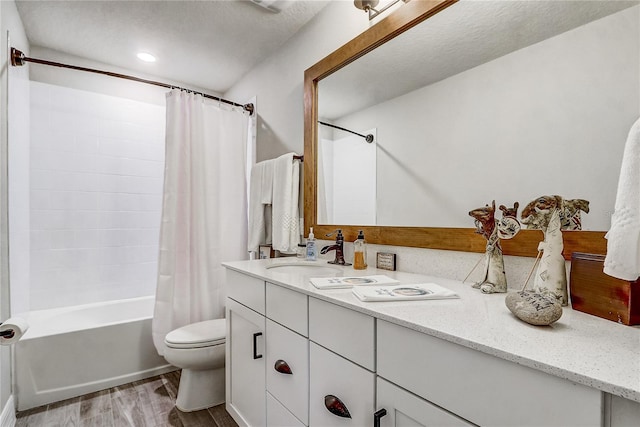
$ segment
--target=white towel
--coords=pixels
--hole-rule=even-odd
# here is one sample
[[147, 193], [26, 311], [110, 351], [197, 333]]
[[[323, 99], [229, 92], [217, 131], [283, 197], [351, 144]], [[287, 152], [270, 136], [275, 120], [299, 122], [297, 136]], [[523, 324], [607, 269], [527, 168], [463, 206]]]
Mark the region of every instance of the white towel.
[[377, 287], [373, 288], [369, 287], [354, 287], [352, 291], [354, 295], [363, 301], [371, 302], [374, 301], [393, 301], [416, 300], [428, 300], [443, 299], [460, 298], [455, 292], [433, 283], [404, 285], [389, 287]]
[[310, 278], [310, 282], [318, 289], [346, 289], [355, 286], [382, 285], [387, 285], [401, 283], [397, 280], [384, 275], [370, 275], [372, 276], [352, 277], [334, 277], [314, 278]]
[[271, 222], [269, 219], [267, 206], [272, 203], [273, 195], [273, 180], [275, 168], [275, 160], [267, 160], [256, 164], [252, 167], [250, 181], [249, 209], [248, 228], [248, 251], [258, 251], [259, 244], [266, 244], [271, 242]]
[[626, 141], [618, 185], [614, 212], [612, 216], [611, 227], [606, 236], [607, 240], [607, 253], [604, 264], [604, 272], [611, 276], [626, 280], [636, 280], [640, 275], [640, 118], [631, 128]]
[[299, 162], [293, 160], [294, 153], [288, 153], [275, 159], [275, 163], [273, 179], [272, 222], [272, 245], [274, 249], [282, 252], [289, 253], [296, 252], [297, 246], [300, 242], [299, 221]]

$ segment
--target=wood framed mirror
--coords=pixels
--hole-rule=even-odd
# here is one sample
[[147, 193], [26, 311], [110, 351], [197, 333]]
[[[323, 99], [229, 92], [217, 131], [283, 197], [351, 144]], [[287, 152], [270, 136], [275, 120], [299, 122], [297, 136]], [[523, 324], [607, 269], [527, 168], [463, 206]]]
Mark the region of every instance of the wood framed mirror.
[[[327, 224], [318, 222], [318, 142], [319, 136], [318, 125], [318, 83], [352, 62], [418, 25], [429, 25], [428, 19], [450, 7], [456, 7], [457, 0], [411, 0], [355, 38], [305, 71], [304, 82], [304, 118], [305, 124], [304, 139], [304, 203], [305, 235], [309, 233], [309, 228], [313, 226], [316, 237], [323, 239], [332, 239], [323, 237], [338, 228], [342, 229], [347, 241], [354, 241], [359, 229], [364, 230], [367, 241], [376, 244], [461, 251], [484, 252], [486, 241], [476, 234], [476, 229], [471, 227], [474, 219], [468, 218], [470, 227], [447, 227], [368, 225], [331, 223]], [[564, 241], [564, 257], [569, 260], [573, 251], [600, 254], [606, 253], [605, 231], [564, 231], [563, 235]], [[536, 257], [538, 244], [543, 238], [543, 233], [539, 230], [523, 230], [510, 240], [502, 240], [503, 254]], [[534, 198], [527, 200], [519, 200], [521, 208]], [[496, 204], [513, 202], [514, 200], [496, 200]], [[479, 207], [471, 204], [467, 211]], [[398, 187], [397, 192], [407, 191]], [[576, 197], [572, 194], [565, 194], [569, 197]], [[408, 192], [404, 197], [412, 197]], [[482, 203], [491, 203], [490, 199]], [[459, 29], [464, 34], [464, 28]]]

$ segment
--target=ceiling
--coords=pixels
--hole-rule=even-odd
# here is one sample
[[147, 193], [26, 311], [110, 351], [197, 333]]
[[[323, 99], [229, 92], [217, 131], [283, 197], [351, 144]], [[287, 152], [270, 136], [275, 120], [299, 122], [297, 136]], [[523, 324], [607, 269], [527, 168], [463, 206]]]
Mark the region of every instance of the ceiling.
[[[17, 8], [25, 27], [30, 46], [46, 48], [202, 88], [223, 94], [250, 70], [274, 52], [320, 11], [329, 1], [312, 1], [256, 0], [180, 1], [69, 1], [17, 0]], [[156, 63], [144, 63], [135, 57], [139, 51], [149, 52], [157, 57]], [[254, 4], [261, 2], [282, 10], [275, 12]]]

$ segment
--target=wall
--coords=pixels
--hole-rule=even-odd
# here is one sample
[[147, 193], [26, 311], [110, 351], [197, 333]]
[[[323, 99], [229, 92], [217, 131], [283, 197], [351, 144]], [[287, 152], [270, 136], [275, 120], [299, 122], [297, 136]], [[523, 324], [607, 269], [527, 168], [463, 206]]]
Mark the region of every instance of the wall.
[[378, 128], [378, 224], [415, 226], [424, 224], [426, 214], [432, 227], [469, 227], [472, 223], [466, 212], [497, 198], [496, 203], [510, 206], [517, 200], [522, 206], [541, 195], [559, 194], [569, 198], [584, 198], [590, 201], [590, 213], [582, 216], [584, 230], [608, 230], [613, 210], [623, 148], [629, 129], [640, 114], [640, 6], [635, 6], [535, 44], [407, 94], [343, 118], [335, 123], [353, 129]]
[[35, 82], [31, 82], [31, 166], [30, 181], [31, 269], [30, 310], [149, 295], [155, 292], [164, 164], [164, 107], [106, 95]]
[[[27, 78], [29, 70], [12, 68], [8, 62], [7, 41], [7, 33], [10, 33], [11, 43], [29, 47], [23, 26], [13, 1], [2, 1], [0, 5], [0, 27], [1, 39], [0, 54], [3, 59], [0, 63], [0, 142], [0, 320], [4, 320], [12, 314], [9, 275], [9, 256], [16, 262], [17, 286], [22, 286], [24, 280], [28, 280], [26, 273], [26, 265], [23, 258], [28, 253], [28, 240], [21, 245], [13, 241], [12, 249], [19, 252], [9, 254], [9, 220], [17, 221], [18, 231], [24, 233], [25, 221], [28, 216], [27, 181], [12, 181], [16, 173], [24, 175], [26, 165], [15, 164], [16, 168], [8, 170], [9, 154], [18, 161], [26, 161], [25, 149], [28, 145], [28, 128], [21, 127], [28, 122], [29, 111], [26, 107], [29, 98]], [[11, 360], [9, 347], [0, 347], [0, 409], [4, 409], [3, 416], [9, 412], [13, 415], [13, 408], [7, 405], [11, 396]], [[9, 203], [15, 203], [23, 217], [8, 217], [8, 207]], [[9, 127], [8, 116], [18, 118], [17, 122], [12, 121]]]
[[[332, 2], [278, 51], [242, 78], [225, 96], [231, 99], [242, 99], [257, 93], [259, 105], [259, 117], [257, 142], [258, 160], [272, 158], [288, 151], [303, 152], [303, 78], [305, 70], [367, 28], [369, 23], [364, 13], [356, 9], [350, 1]], [[482, 255], [475, 253], [370, 245], [368, 263], [375, 265], [375, 252], [395, 252], [398, 256], [398, 270], [427, 274], [463, 280]], [[516, 288], [522, 287], [534, 258], [520, 257], [505, 257], [505, 267], [509, 285]], [[346, 259], [353, 259], [353, 243], [345, 243]], [[483, 268], [477, 268], [469, 280], [479, 280]], [[319, 247], [330, 241], [318, 241]]]

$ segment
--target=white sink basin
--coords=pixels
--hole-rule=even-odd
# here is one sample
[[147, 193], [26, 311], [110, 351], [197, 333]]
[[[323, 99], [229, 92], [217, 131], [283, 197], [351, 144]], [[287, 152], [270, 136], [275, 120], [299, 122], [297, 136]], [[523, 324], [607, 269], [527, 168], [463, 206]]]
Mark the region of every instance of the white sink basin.
[[289, 274], [298, 274], [316, 277], [334, 276], [341, 275], [342, 271], [339, 268], [327, 265], [325, 261], [314, 262], [312, 261], [307, 262], [299, 261], [300, 262], [280, 263], [271, 265], [266, 267], [267, 269]]

